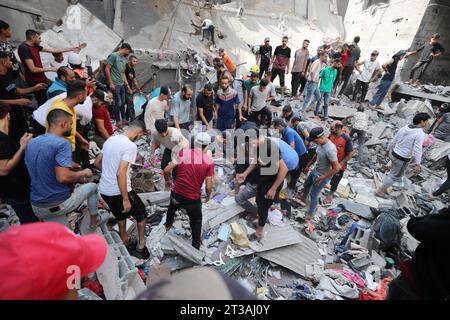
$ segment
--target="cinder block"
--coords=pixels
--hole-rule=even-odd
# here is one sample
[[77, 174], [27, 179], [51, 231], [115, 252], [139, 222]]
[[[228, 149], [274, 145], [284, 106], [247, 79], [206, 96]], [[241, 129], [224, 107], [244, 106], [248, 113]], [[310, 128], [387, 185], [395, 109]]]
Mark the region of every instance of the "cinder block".
[[373, 237], [373, 233], [372, 229], [365, 229], [358, 226], [358, 227], [354, 229], [352, 233], [349, 237], [346, 243], [346, 248], [350, 248], [351, 243], [354, 243], [361, 246], [365, 248], [369, 251], [369, 255], [371, 253], [372, 247]]

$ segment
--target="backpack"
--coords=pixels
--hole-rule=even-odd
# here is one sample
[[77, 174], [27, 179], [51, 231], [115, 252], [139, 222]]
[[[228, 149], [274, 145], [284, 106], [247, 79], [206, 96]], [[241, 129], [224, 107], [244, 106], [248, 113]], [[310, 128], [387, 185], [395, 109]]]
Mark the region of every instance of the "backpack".
[[373, 229], [375, 237], [379, 239], [383, 248], [391, 248], [400, 247], [402, 234], [401, 227], [400, 223], [397, 217], [392, 213], [386, 210], [381, 213], [376, 219], [373, 225]]

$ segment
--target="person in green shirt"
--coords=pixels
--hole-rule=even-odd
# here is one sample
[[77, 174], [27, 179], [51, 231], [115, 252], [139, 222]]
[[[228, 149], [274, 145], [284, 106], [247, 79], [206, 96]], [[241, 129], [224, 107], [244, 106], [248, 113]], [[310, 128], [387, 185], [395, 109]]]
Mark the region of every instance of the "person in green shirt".
[[329, 66], [321, 70], [319, 77], [320, 79], [320, 86], [319, 88], [321, 96], [320, 100], [317, 102], [315, 112], [314, 111], [315, 116], [318, 116], [320, 109], [320, 105], [323, 98], [323, 102], [324, 100], [323, 107], [323, 116], [322, 118], [325, 122], [328, 118], [328, 107], [330, 96], [331, 90], [332, 92], [333, 85], [338, 73], [338, 69], [340, 68], [341, 64], [341, 60], [334, 60]]
[[133, 52], [130, 45], [127, 43], [123, 43], [117, 52], [112, 53], [108, 56], [105, 71], [106, 76], [109, 86], [109, 88], [113, 94], [114, 104], [112, 117], [117, 121], [125, 118], [126, 114], [125, 103], [126, 105], [126, 90], [130, 90], [130, 85], [127, 80], [125, 74], [125, 67], [128, 62], [127, 58], [129, 54]]

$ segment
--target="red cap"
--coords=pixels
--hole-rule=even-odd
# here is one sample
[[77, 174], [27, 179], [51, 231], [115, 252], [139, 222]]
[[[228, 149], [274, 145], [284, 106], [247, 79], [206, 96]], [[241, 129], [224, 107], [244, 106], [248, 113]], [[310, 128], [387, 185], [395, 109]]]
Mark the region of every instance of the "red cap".
[[[64, 298], [68, 290], [67, 280], [73, 279], [75, 272], [68, 267], [73, 266], [79, 267], [80, 276], [84, 277], [97, 270], [106, 258], [107, 246], [105, 239], [98, 235], [78, 236], [61, 224], [50, 222], [44, 222], [11, 227], [0, 235], [0, 300], [58, 300]], [[68, 284], [74, 283], [70, 280]]]

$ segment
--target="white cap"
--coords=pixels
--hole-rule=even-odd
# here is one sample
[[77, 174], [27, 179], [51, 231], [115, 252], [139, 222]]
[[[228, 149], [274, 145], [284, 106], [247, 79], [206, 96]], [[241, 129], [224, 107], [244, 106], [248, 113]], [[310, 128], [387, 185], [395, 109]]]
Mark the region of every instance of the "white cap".
[[204, 132], [200, 132], [202, 133], [198, 133], [195, 137], [195, 143], [200, 145], [205, 146], [211, 144], [211, 136]]
[[79, 54], [73, 52], [69, 54], [68, 59], [68, 63], [72, 65], [81, 65], [82, 63], [81, 56], [80, 58]]

